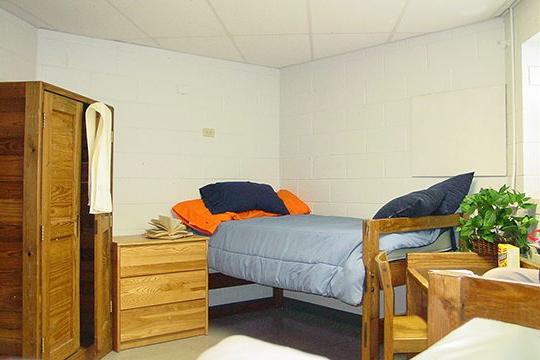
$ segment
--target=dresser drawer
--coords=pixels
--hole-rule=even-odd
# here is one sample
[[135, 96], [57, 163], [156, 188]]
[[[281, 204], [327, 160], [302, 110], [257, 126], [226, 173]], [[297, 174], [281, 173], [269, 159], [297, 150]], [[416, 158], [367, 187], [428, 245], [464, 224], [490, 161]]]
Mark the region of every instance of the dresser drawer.
[[121, 325], [122, 331], [120, 340], [123, 342], [182, 332], [195, 329], [204, 329], [206, 326], [206, 299], [196, 300], [137, 309], [125, 310], [121, 312]]
[[206, 242], [200, 241], [175, 244], [171, 243], [155, 245], [122, 247], [120, 250], [120, 277], [125, 277], [183, 271], [190, 270], [206, 269], [207, 264], [206, 259], [206, 253], [207, 251]]
[[207, 294], [207, 274], [206, 270], [191, 271], [134, 277], [120, 279], [120, 309], [122, 310], [140, 307], [157, 305], [197, 299], [204, 299]]

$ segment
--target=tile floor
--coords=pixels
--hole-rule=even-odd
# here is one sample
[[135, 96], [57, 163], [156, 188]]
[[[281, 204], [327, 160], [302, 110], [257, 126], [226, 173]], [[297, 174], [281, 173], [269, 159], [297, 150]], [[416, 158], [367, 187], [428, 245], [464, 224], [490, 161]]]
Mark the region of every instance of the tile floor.
[[196, 359], [198, 355], [224, 338], [234, 334], [246, 335], [277, 344], [288, 346], [308, 352], [325, 356], [333, 360], [345, 360], [360, 359], [360, 317], [325, 308], [309, 305], [302, 303], [288, 301], [283, 309], [262, 311], [225, 317], [210, 320], [209, 336], [202, 336], [123, 351], [119, 353], [113, 352], [106, 356], [105, 360], [163, 360], [167, 359], [190, 360]]

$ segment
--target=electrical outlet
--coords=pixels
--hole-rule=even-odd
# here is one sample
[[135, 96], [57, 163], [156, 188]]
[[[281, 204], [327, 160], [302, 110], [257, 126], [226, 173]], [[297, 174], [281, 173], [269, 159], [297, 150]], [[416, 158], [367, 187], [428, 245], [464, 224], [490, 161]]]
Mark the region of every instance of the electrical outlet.
[[214, 138], [215, 136], [215, 129], [213, 128], [204, 128], [203, 127], [202, 132], [203, 137], [207, 137]]

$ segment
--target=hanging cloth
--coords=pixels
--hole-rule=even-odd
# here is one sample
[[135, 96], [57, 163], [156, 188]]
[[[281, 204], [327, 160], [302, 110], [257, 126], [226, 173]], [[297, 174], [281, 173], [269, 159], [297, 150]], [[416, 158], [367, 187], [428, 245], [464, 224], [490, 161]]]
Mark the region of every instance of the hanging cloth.
[[112, 112], [105, 104], [98, 102], [90, 105], [86, 111], [86, 129], [88, 153], [89, 162], [88, 165], [88, 191], [90, 211], [91, 214], [108, 213], [112, 213], [111, 180], [111, 167], [112, 143], [111, 139], [112, 131]]

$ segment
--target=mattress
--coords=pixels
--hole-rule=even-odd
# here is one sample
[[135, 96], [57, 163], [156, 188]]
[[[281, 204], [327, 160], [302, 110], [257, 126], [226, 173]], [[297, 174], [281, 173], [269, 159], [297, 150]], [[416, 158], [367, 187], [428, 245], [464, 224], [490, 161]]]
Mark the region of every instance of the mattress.
[[396, 261], [405, 259], [408, 252], [444, 252], [451, 251], [455, 248], [454, 246], [454, 242], [451, 235], [451, 230], [447, 231], [444, 231], [439, 235], [435, 241], [427, 245], [423, 246], [415, 247], [399, 248], [392, 251], [388, 253], [388, 257], [389, 261]]
[[[224, 274], [258, 283], [264, 285], [336, 298], [348, 304], [357, 305], [361, 304], [364, 275], [364, 268], [362, 260], [362, 219], [355, 218], [311, 215], [291, 215], [278, 217], [269, 217], [238, 221], [223, 222], [209, 241], [209, 267]], [[388, 252], [393, 259], [403, 258], [404, 249], [427, 250], [422, 248], [435, 243], [443, 231], [437, 229], [433, 230], [383, 235], [380, 240], [380, 248]], [[445, 250], [451, 247], [442, 245]]]

